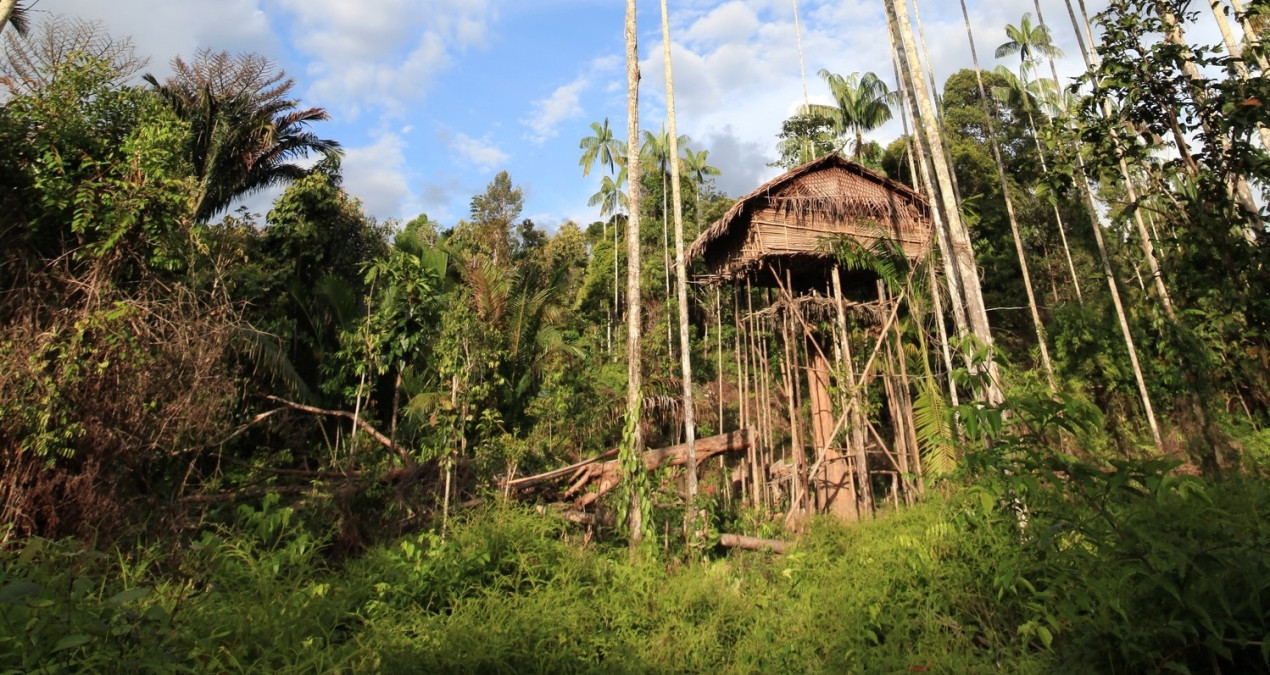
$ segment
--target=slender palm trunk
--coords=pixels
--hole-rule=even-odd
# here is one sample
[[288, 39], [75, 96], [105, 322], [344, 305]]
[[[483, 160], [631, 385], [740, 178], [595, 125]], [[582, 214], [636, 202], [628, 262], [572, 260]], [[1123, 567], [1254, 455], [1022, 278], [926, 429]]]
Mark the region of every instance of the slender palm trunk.
[[17, 0], [0, 0], [0, 34], [2, 34], [17, 5]]
[[[1244, 34], [1244, 42], [1251, 45], [1257, 43], [1259, 40], [1258, 32], [1255, 27], [1247, 18], [1243, 4], [1241, 0], [1230, 0], [1231, 5], [1240, 21]], [[1270, 70], [1270, 64], [1264, 56], [1258, 51], [1254, 51], [1257, 62], [1263, 73]]]
[[[1076, 183], [1085, 202], [1094, 234], [1100, 260], [1126, 346], [1149, 426], [1158, 452], [1163, 452], [1162, 437], [1160, 433], [1149, 394], [1139, 362], [1136, 348], [1117, 286], [1116, 277], [1102, 235], [1103, 225], [1101, 213], [1096, 204], [1083, 159], [1077, 149], [1073, 153], [1076, 162], [1077, 178]], [[1066, 5], [1087, 66], [1091, 63], [1089, 53], [1085, 47], [1079, 22], [1069, 0]], [[1055, 63], [1050, 57], [1051, 70], [1057, 79]]]
[[[1247, 81], [1249, 77], [1249, 72], [1243, 58], [1242, 47], [1236, 40], [1224, 10], [1219, 0], [1209, 0], [1209, 5], [1222, 37], [1237, 74], [1242, 81]], [[1258, 123], [1258, 131], [1264, 147], [1270, 152], [1270, 130]]]
[[[920, 117], [920, 130], [931, 158], [936, 180], [931, 201], [942, 209], [952, 256], [956, 261], [956, 269], [960, 278], [969, 329], [979, 342], [990, 350], [994, 344], [980, 286], [973, 248], [968, 231], [961, 217], [954, 191], [933, 102], [923, 82], [909, 64], [920, 64], [909, 20], [906, 0], [886, 0], [888, 26], [893, 40], [903, 47], [900, 51], [900, 65]], [[986, 365], [988, 379], [984, 392], [985, 400], [991, 404], [1001, 403], [1002, 399], [996, 363], [990, 359]]]
[[[661, 167], [663, 202], [662, 216], [663, 236], [663, 266], [665, 286], [665, 302], [669, 303], [671, 295], [671, 263], [669, 249], [669, 227], [667, 185], [667, 173], [665, 167]], [[667, 341], [668, 357], [673, 360], [674, 356], [674, 346], [672, 321], [669, 315], [669, 311], [666, 311], [667, 331]]]
[[965, 0], [961, 0], [961, 4], [980, 97], [984, 108], [987, 130], [1016, 251], [1021, 271], [1035, 332], [1037, 338], [1042, 362], [1051, 391], [1057, 391], [1047, 345], [1044, 327], [1039, 314], [1026, 257], [1010, 192], [1010, 187], [996, 134], [991, 103], [984, 85]]
[[[1113, 127], [1111, 134], [1113, 145], [1117, 156], [1120, 173], [1130, 203], [1134, 205], [1133, 214], [1135, 224], [1139, 235], [1144, 258], [1147, 262], [1153, 278], [1153, 283], [1162, 305], [1170, 319], [1176, 318], [1170, 295], [1164, 282], [1163, 275], [1154, 251], [1154, 247], [1145, 225], [1140, 209], [1136, 208], [1138, 201], [1138, 194], [1132, 176], [1124, 159], [1122, 140]], [[1081, 13], [1084, 18], [1085, 36], [1089, 39], [1090, 49], [1085, 49], [1082, 42], [1082, 55], [1088, 70], [1092, 72], [1098, 66], [1098, 56], [1092, 49], [1092, 35], [1089, 31], [1087, 14], [1082, 0]], [[1068, 0], [1067, 4], [1075, 32], [1079, 36], [1082, 31]], [[1113, 116], [1108, 103], [1104, 102], [1102, 113], [1108, 120]]]
[[[925, 190], [930, 181], [926, 161], [917, 159], [924, 156], [916, 133], [909, 133], [909, 99], [906, 93], [906, 86], [899, 72], [898, 54], [893, 44], [891, 50], [897, 88], [901, 93], [900, 111], [903, 131], [908, 143], [907, 152], [911, 180], [919, 191]], [[929, 267], [931, 293], [936, 312], [937, 330], [946, 371], [950, 398], [954, 406], [959, 405], [956, 384], [952, 376], [954, 366], [947, 334], [945, 319], [933, 255]], [[955, 290], [957, 275], [949, 272], [950, 262], [942, 220], [938, 209], [932, 209], [941, 261], [945, 264], [944, 277], [949, 287], [949, 294], [954, 307], [954, 324], [960, 332], [965, 333], [964, 310], [961, 310], [959, 290]]]
[[[1202, 83], [1204, 79], [1192, 58], [1192, 54], [1184, 36], [1181, 25], [1171, 10], [1165, 4], [1156, 4], [1166, 28], [1165, 39], [1183, 50], [1183, 70], [1190, 84], [1191, 96], [1198, 109], [1204, 110], [1207, 96]], [[1254, 229], [1262, 227], [1258, 216], [1259, 210], [1246, 179], [1241, 175], [1237, 174], [1232, 177], [1231, 190], [1234, 194], [1236, 200], [1242, 207], [1249, 221], [1249, 228]], [[1214, 133], [1206, 115], [1201, 115], [1200, 122], [1206, 136], [1210, 138], [1217, 137], [1222, 151], [1228, 153], [1230, 149], [1230, 141], [1226, 136]]]
[[666, 82], [666, 99], [669, 133], [670, 170], [675, 236], [676, 273], [681, 371], [683, 390], [683, 409], [687, 458], [686, 470], [687, 476], [688, 507], [685, 516], [688, 536], [695, 541], [701, 533], [697, 523], [697, 462], [695, 446], [695, 411], [690, 354], [685, 251], [679, 166], [673, 77], [667, 4], [666, 0], [661, 0], [661, 14]]
[[[628, 217], [626, 237], [628, 259], [627, 280], [627, 349], [628, 371], [627, 423], [632, 429], [629, 451], [639, 458], [644, 450], [640, 419], [642, 406], [641, 357], [640, 346], [641, 324], [640, 283], [640, 175], [638, 107], [640, 74], [638, 60], [636, 0], [627, 0], [624, 34], [626, 44], [628, 125], [628, 200], [631, 205]], [[642, 540], [642, 497], [633, 480], [627, 480], [630, 487], [629, 516], [630, 544], [633, 551]], [[644, 470], [637, 465], [636, 471]]]

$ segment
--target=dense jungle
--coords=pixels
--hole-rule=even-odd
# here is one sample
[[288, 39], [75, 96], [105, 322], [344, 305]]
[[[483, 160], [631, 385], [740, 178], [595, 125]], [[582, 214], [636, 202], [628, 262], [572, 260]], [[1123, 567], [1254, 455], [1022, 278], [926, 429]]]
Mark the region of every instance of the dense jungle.
[[[806, 185], [827, 165], [909, 202], [925, 233], [913, 249], [866, 216], [849, 216], [875, 234], [814, 236], [800, 265], [833, 273], [813, 284], [756, 263], [740, 273], [710, 257], [766, 193], [724, 194], [709, 152], [669, 120], [639, 120], [635, 0], [627, 0], [627, 109], [578, 129], [578, 178], [596, 186], [597, 221], [535, 224], [531, 194], [500, 170], [456, 222], [375, 220], [344, 187], [343, 146], [322, 132], [331, 112], [301, 102], [297, 83], [264, 55], [206, 49], [173, 57], [165, 78], [103, 24], [0, 3], [0, 672], [553, 672], [1270, 673], [1270, 209], [1270, 49], [1260, 41], [1270, 3], [1112, 0], [1094, 16], [1069, 3], [1071, 28], [1044, 23], [1037, 4], [992, 35], [967, 34], [976, 65], [935, 83], [909, 1], [884, 0], [895, 61], [816, 72], [837, 104], [804, 104], [779, 126], [774, 166]], [[1060, 85], [1054, 33], [1074, 29], [1085, 72]], [[1222, 43], [1201, 45], [1189, 32], [1201, 20], [1224, 26]], [[850, 209], [817, 196], [805, 206], [845, 218]], [[242, 201], [272, 188], [279, 196], [260, 214]], [[892, 118], [905, 130], [892, 141], [869, 138]]]

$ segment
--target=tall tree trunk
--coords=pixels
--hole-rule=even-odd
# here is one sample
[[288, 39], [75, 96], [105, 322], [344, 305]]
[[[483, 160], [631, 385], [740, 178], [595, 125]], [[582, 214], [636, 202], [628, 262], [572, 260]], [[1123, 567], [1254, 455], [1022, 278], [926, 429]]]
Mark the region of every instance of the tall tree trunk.
[[[1053, 204], [1053, 209], [1068, 267], [1079, 304], [1083, 304], [1083, 296], [1067, 239], [1065, 233], [1065, 226], [1056, 200]], [[1029, 126], [1037, 147], [1038, 155], [1043, 173], [1049, 173], [1045, 153], [1040, 143], [1038, 128], [1031, 116], [1030, 106], [1028, 112]], [[1058, 93], [1057, 98], [1060, 111], [1066, 113], [1066, 107], [1053, 58], [1047, 57], [1051, 70], [1055, 86]], [[1033, 0], [1038, 22], [1043, 28], [1045, 24], [1039, 0]], [[1083, 54], [1083, 42], [1081, 49]]]
[[[640, 185], [639, 128], [638, 111], [640, 74], [639, 70], [636, 11], [636, 0], [627, 0], [624, 35], [626, 43], [628, 127], [628, 201], [630, 205], [626, 235], [628, 261], [627, 278], [627, 351], [628, 369], [627, 426], [632, 429], [629, 452], [638, 457], [642, 455], [644, 445], [640, 421], [642, 405], [641, 357], [640, 344], [641, 327], [640, 254]], [[630, 545], [633, 551], [642, 542], [642, 496], [635, 480], [628, 480]], [[644, 471], [638, 465], [633, 471]]]
[[0, 0], [0, 34], [2, 34], [17, 5], [17, 0]]
[[[887, 21], [892, 40], [903, 48], [899, 50], [901, 70], [909, 86], [910, 95], [914, 98], [921, 123], [919, 128], [934, 168], [936, 184], [932, 186], [932, 203], [942, 209], [952, 257], [956, 262], [956, 271], [960, 278], [969, 329], [981, 344], [991, 351], [993, 340], [980, 285], [974, 253], [969, 234], [956, 201], [934, 106], [929, 91], [911, 66], [920, 64], [909, 20], [906, 0], [886, 0]], [[998, 404], [1003, 400], [995, 361], [990, 359], [986, 365], [987, 377], [983, 394], [989, 404]]]
[[[1244, 43], [1251, 45], [1259, 42], [1259, 36], [1256, 28], [1247, 18], [1243, 4], [1241, 0], [1230, 0], [1231, 5], [1240, 21], [1244, 32]], [[1267, 60], [1260, 52], [1254, 51], [1259, 66], [1264, 74], [1266, 71], [1270, 71], [1270, 64]], [[1218, 2], [1214, 0], [1214, 8]]]
[[[909, 116], [908, 97], [903, 93], [907, 91], [899, 72], [898, 54], [893, 44], [891, 52], [897, 87], [901, 94], [900, 109], [911, 181], [920, 192], [929, 181], [929, 177], [926, 173], [926, 162], [920, 161], [921, 172], [919, 175], [917, 155], [921, 154], [918, 138], [915, 133], [910, 134], [908, 122]], [[929, 262], [930, 289], [935, 310], [937, 327], [942, 356], [945, 364], [950, 398], [954, 407], [959, 404], [955, 381], [952, 376], [953, 362], [946, 330], [945, 316], [942, 305], [941, 293], [932, 252]], [[941, 222], [938, 218], [938, 209], [933, 209], [932, 213], [936, 216], [936, 229], [941, 233], [937, 238], [942, 261], [948, 260]], [[945, 272], [945, 277], [951, 288], [955, 281], [955, 276]], [[959, 294], [950, 290], [954, 305], [959, 302]], [[964, 313], [962, 313], [962, 322], [959, 327], [964, 327]]]
[[[1077, 171], [1076, 182], [1084, 200], [1093, 230], [1100, 260], [1126, 346], [1147, 419], [1157, 451], [1163, 452], [1162, 437], [1160, 433], [1149, 394], [1139, 362], [1136, 348], [1117, 286], [1115, 272], [1108, 255], [1102, 234], [1103, 227], [1102, 216], [1095, 201], [1083, 159], [1078, 148], [1073, 148]], [[1067, 8], [1087, 66], [1093, 62], [1081, 39], [1082, 29], [1069, 0], [1066, 1]], [[1054, 61], [1050, 58], [1051, 71], [1057, 73]]]
[[1010, 192], [1010, 187], [996, 134], [993, 118], [994, 112], [983, 80], [965, 0], [960, 0], [979, 92], [983, 104], [988, 134], [1015, 247], [1021, 271], [1035, 332], [1037, 337], [1042, 362], [1051, 391], [1057, 391], [1048, 349], [1044, 327], [1039, 314], [1026, 257]]
[[[1176, 17], [1166, 5], [1157, 3], [1157, 8], [1166, 27], [1165, 40], [1181, 48], [1183, 57], [1182, 68], [1190, 84], [1191, 95], [1197, 109], [1201, 111], [1205, 108], [1207, 96], [1202, 84], [1203, 77], [1193, 59], [1189, 46], [1186, 42], [1181, 26]], [[1262, 227], [1258, 216], [1259, 210], [1246, 179], [1241, 175], [1234, 175], [1231, 187], [1237, 202], [1241, 205], [1249, 222], [1249, 229], [1256, 229]], [[1201, 113], [1200, 117], [1201, 125], [1206, 135], [1210, 138], [1218, 136], [1222, 151], [1228, 153], [1230, 149], [1230, 140], [1223, 135], [1214, 134], [1206, 116]]]
[[[1241, 81], [1247, 81], [1249, 77], [1249, 71], [1244, 60], [1242, 47], [1236, 40], [1225, 12], [1225, 8], [1221, 4], [1220, 0], [1209, 0], [1209, 4], [1229, 55], [1232, 59], [1235, 70]], [[1261, 124], [1257, 124], [1258, 130], [1264, 148], [1270, 152], [1270, 130]]]
[[[944, 270], [944, 277], [948, 286], [954, 326], [959, 334], [966, 334], [968, 330], [964, 301], [964, 295], [961, 290], [960, 277], [956, 269], [956, 260], [951, 254], [951, 245], [948, 238], [948, 230], [944, 222], [943, 210], [937, 204], [931, 203], [931, 211], [935, 232], [935, 238]], [[896, 45], [892, 44], [892, 56], [896, 74], [897, 86], [903, 100], [901, 110], [907, 134], [907, 120], [910, 114], [914, 119], [914, 130], [910, 137], [914, 145], [909, 157], [915, 159], [916, 171], [910, 165], [910, 172], [916, 188], [930, 195], [934, 183], [931, 173], [931, 166], [921, 138], [916, 129], [917, 125], [915, 105], [907, 83], [900, 73], [900, 58]]]
[[[1171, 319], [1175, 319], [1175, 312], [1156, 257], [1153, 244], [1148, 233], [1138, 205], [1138, 194], [1124, 157], [1121, 138], [1113, 127], [1111, 133], [1112, 141], [1118, 160], [1119, 168], [1129, 201], [1133, 206], [1133, 217], [1138, 231], [1144, 258], [1147, 262], [1152, 274], [1154, 286], [1167, 315]], [[1099, 58], [1093, 47], [1092, 35], [1089, 31], [1088, 20], [1082, 0], [1081, 5], [1081, 13], [1084, 20], [1084, 33], [1090, 41], [1088, 51], [1082, 47], [1082, 53], [1087, 69], [1092, 72], [1098, 67]], [[1073, 28], [1079, 37], [1082, 30], [1068, 0], [1067, 5], [1073, 24]], [[1101, 115], [1110, 120], [1114, 116], [1108, 103], [1104, 102]], [[1178, 143], [1185, 143], [1181, 138]]]
[[697, 523], [697, 462], [695, 448], [695, 411], [690, 354], [686, 267], [680, 177], [679, 172], [677, 131], [671, 51], [667, 4], [666, 0], [661, 0], [661, 13], [666, 81], [666, 99], [669, 133], [670, 170], [675, 236], [676, 274], [681, 372], [683, 383], [683, 402], [685, 437], [687, 448], [687, 481], [688, 505], [685, 524], [688, 536], [695, 541], [701, 533]]

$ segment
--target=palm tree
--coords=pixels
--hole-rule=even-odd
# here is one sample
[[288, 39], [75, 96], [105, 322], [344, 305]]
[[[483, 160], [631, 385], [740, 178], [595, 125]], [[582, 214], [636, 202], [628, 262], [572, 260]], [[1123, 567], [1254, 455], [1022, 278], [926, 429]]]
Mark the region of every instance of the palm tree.
[[[640, 209], [634, 208], [628, 218], [626, 239], [628, 258], [627, 287], [627, 349], [628, 383], [624, 446], [627, 473], [625, 477], [629, 492], [628, 517], [631, 551], [635, 550], [642, 540], [643, 506], [642, 492], [636, 478], [643, 470], [642, 454], [644, 445], [640, 421], [642, 408], [642, 391], [640, 340], [641, 327], [640, 254]], [[639, 94], [639, 71], [636, 8], [636, 0], [626, 0], [624, 35], [626, 48], [628, 133], [627, 140], [629, 199], [631, 203], [639, 205], [641, 187], [638, 114]]]
[[615, 172], [617, 166], [621, 161], [621, 143], [614, 137], [607, 116], [602, 123], [594, 122], [590, 125], [595, 135], [582, 138], [579, 143], [579, 148], [584, 151], [578, 164], [583, 168], [583, 176], [587, 177], [597, 161], [611, 173]]
[[698, 524], [697, 491], [697, 462], [695, 440], [695, 407], [690, 350], [686, 268], [687, 261], [685, 256], [680, 175], [679, 142], [687, 143], [686, 137], [677, 137], [673, 76], [667, 4], [666, 0], [661, 0], [661, 18], [666, 84], [666, 102], [669, 130], [665, 135], [668, 140], [667, 155], [673, 159], [669, 164], [673, 200], [676, 256], [676, 286], [678, 311], [681, 372], [683, 397], [682, 401], [687, 449], [687, 510], [685, 514], [685, 531], [690, 541], [698, 543], [703, 533]]
[[[609, 176], [616, 172], [618, 166], [624, 164], [624, 153], [621, 143], [614, 136], [607, 117], [601, 123], [592, 122], [590, 126], [595, 135], [582, 138], [578, 147], [584, 151], [578, 164], [583, 168], [583, 177], [587, 176], [597, 161], [608, 170], [605, 179], [609, 184], [610, 191], [620, 193], [621, 175], [615, 183]], [[613, 316], [617, 318], [619, 311], [619, 300], [617, 264], [617, 229], [614, 227], [614, 282], [613, 295], [614, 299]], [[595, 201], [594, 196], [589, 204], [593, 206], [604, 201]], [[602, 182], [601, 193], [606, 189]], [[617, 212], [614, 208], [609, 213]], [[623, 206], [619, 203], [614, 206]]]
[[1020, 78], [1027, 79], [1023, 73], [1043, 58], [1063, 58], [1063, 52], [1052, 43], [1052, 37], [1047, 26], [1042, 23], [1032, 24], [1032, 13], [1024, 13], [1018, 26], [1007, 24], [1005, 28], [1008, 41], [998, 46], [995, 51], [995, 57], [1001, 59], [1016, 54], [1020, 56]]
[[[884, 5], [892, 43], [896, 48], [902, 76], [915, 111], [918, 133], [923, 147], [930, 155], [935, 181], [927, 186], [932, 204], [941, 209], [947, 239], [951, 272], [958, 277], [968, 330], [984, 346], [991, 349], [993, 340], [985, 306], [971, 239], [956, 198], [935, 106], [930, 93], [915, 67], [919, 60], [906, 0], [885, 0]], [[1003, 400], [995, 362], [990, 360], [986, 365], [988, 385], [983, 393], [987, 403], [996, 404]]]
[[[174, 75], [162, 83], [149, 73], [143, 77], [190, 127], [188, 151], [198, 185], [195, 201], [195, 218], [205, 221], [228, 208], [238, 197], [302, 178], [316, 170], [332, 172], [342, 154], [339, 142], [320, 138], [308, 129], [311, 123], [330, 119], [324, 108], [296, 109], [298, 101], [285, 97], [295, 84], [281, 71], [274, 71], [272, 63], [258, 54], [231, 56], [226, 52], [198, 51], [190, 64], [178, 57], [173, 60]], [[324, 160], [312, 168], [305, 168], [293, 162], [312, 153], [322, 154]]]
[[895, 98], [886, 85], [875, 73], [867, 72], [862, 75], [853, 73], [845, 78], [822, 68], [819, 73], [829, 86], [835, 102], [834, 106], [811, 104], [804, 106], [804, 111], [812, 115], [831, 120], [838, 134], [852, 136], [854, 141], [853, 159], [859, 161], [864, 147], [863, 134], [880, 126], [892, 118], [891, 104]]
[[702, 228], [700, 199], [702, 187], [707, 177], [721, 175], [720, 169], [708, 164], [708, 150], [702, 150], [694, 153], [691, 149], [686, 149], [682, 162], [682, 167], [696, 187], [695, 194], [695, 207], [697, 232], [700, 233]]
[[[1030, 311], [1038, 343], [1041, 359], [1051, 391], [1057, 392], [1043, 324], [1040, 317], [1013, 202], [1010, 192], [1010, 186], [995, 129], [993, 102], [988, 95], [983, 79], [965, 0], [960, 0], [973, 62], [979, 94], [984, 111], [988, 135], [1014, 243]], [[1026, 98], [1027, 92], [1022, 90]]]
[[[1056, 98], [1068, 92], [1060, 90], [1055, 79], [1038, 78], [1030, 82], [1016, 75], [1003, 65], [991, 71], [1006, 82], [1005, 86], [992, 88], [991, 94], [996, 100], [1021, 107], [1025, 111], [1029, 132], [1034, 142], [1042, 172], [1048, 172], [1046, 153], [1041, 144], [1032, 111], [1038, 102], [1051, 102], [1061, 107], [1062, 103]], [[1078, 301], [1083, 304], [1083, 295], [1066, 236], [1064, 222], [1057, 201], [1052, 201], [1051, 205], [1071, 279]]]
[[607, 217], [620, 212], [628, 207], [628, 199], [626, 194], [622, 191], [622, 187], [625, 182], [627, 173], [624, 167], [619, 173], [616, 180], [607, 175], [602, 178], [600, 189], [588, 200], [588, 206], [600, 206], [602, 217]]

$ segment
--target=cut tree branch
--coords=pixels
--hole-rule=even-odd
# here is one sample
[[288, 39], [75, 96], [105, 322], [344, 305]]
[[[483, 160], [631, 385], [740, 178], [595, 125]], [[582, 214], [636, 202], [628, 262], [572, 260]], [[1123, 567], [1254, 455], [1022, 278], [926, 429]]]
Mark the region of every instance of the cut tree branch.
[[725, 547], [759, 551], [769, 551], [783, 555], [791, 544], [785, 541], [766, 539], [734, 534], [721, 534], [719, 538], [719, 544]]
[[393, 451], [408, 468], [416, 463], [407, 450], [379, 431], [359, 416], [347, 411], [322, 409], [293, 402], [272, 395], [265, 397], [269, 400], [278, 403], [291, 409], [316, 415], [345, 418], [351, 421], [385, 447]]

